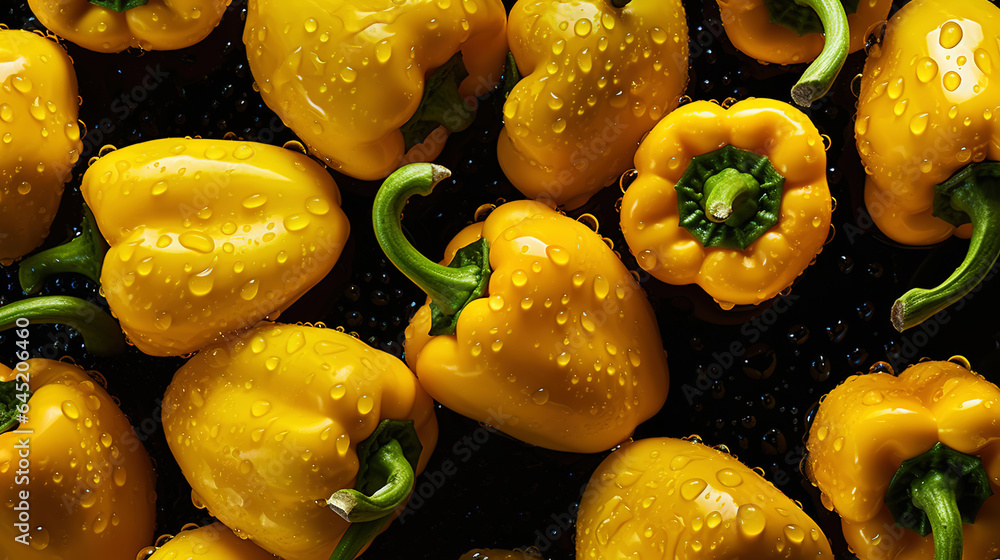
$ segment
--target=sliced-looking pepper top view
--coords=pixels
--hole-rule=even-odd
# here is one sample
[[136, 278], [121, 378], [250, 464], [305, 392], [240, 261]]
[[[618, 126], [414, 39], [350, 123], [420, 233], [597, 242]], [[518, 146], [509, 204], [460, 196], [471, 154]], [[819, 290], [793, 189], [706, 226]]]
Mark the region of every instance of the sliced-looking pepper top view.
[[694, 101], [670, 114], [645, 138], [636, 155], [637, 177], [625, 193], [621, 208], [621, 229], [640, 267], [664, 282], [677, 285], [697, 283], [725, 309], [738, 304], [757, 304], [776, 296], [796, 279], [816, 257], [830, 234], [832, 202], [826, 178], [826, 158], [823, 139], [808, 117], [790, 105], [764, 98], [738, 102], [726, 109], [708, 101]]

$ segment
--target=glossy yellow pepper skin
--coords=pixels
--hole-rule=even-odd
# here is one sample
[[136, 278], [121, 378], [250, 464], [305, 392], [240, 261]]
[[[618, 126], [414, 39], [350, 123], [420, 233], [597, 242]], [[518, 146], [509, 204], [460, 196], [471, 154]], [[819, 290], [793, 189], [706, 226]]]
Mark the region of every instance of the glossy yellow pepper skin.
[[219, 23], [231, 0], [27, 0], [31, 10], [42, 24], [58, 35], [86, 49], [104, 53], [116, 53], [135, 47], [145, 50], [176, 50], [194, 45], [207, 37]]
[[870, 217], [883, 233], [898, 243], [927, 246], [953, 236], [972, 237], [966, 259], [950, 277], [933, 289], [911, 289], [893, 305], [892, 322], [899, 331], [914, 326], [961, 298], [986, 275], [1000, 252], [996, 220], [1000, 201], [995, 193], [997, 163], [1000, 159], [1000, 129], [994, 117], [1000, 113], [1000, 97], [991, 76], [1000, 60], [1000, 47], [994, 39], [996, 29], [1000, 27], [1000, 8], [986, 0], [913, 0], [897, 12], [888, 23], [882, 43], [870, 49], [862, 77], [855, 128], [856, 144], [866, 171], [865, 202]]
[[[809, 118], [789, 104], [767, 99], [752, 99], [736, 103], [727, 109], [705, 100], [687, 104], [664, 118], [643, 141], [634, 159], [638, 175], [625, 193], [621, 208], [621, 227], [627, 242], [639, 265], [661, 281], [677, 285], [697, 283], [726, 309], [736, 304], [758, 304], [777, 295], [805, 270], [821, 250], [830, 232], [832, 201], [826, 179], [826, 159], [823, 140]], [[766, 158], [785, 182], [780, 189], [780, 211], [772, 216], [776, 222], [745, 247], [707, 246], [683, 225], [697, 212], [680, 211], [677, 187], [696, 156], [708, 154], [728, 145]], [[697, 210], [714, 222], [705, 208]], [[765, 214], [759, 209], [751, 220]]]
[[593, 474], [581, 500], [577, 518], [576, 549], [578, 558], [616, 559], [623, 558], [669, 558], [679, 560], [734, 560], [746, 558], [765, 560], [833, 559], [828, 540], [816, 523], [795, 503], [762, 477], [730, 455], [696, 442], [670, 438], [652, 438], [629, 443], [607, 457]]
[[505, 41], [506, 11], [500, 0], [439, 1], [435, 0], [353, 0], [333, 3], [316, 0], [250, 0], [244, 36], [250, 67], [266, 104], [329, 166], [349, 176], [367, 180], [383, 178], [407, 161], [431, 161], [439, 155], [447, 137], [447, 128], [437, 128], [422, 142], [407, 150], [401, 129], [419, 109], [429, 77], [460, 51], [467, 73], [449, 104], [439, 108], [439, 124], [455, 129], [451, 122], [472, 111], [465, 103], [489, 92], [499, 82], [507, 49]]
[[[781, 64], [795, 64], [813, 61], [824, 48], [825, 38], [823, 32], [814, 32], [800, 35], [792, 29], [773, 22], [764, 0], [717, 0], [727, 35], [737, 49], [754, 58], [765, 62]], [[864, 48], [867, 33], [874, 25], [885, 20], [892, 5], [892, 0], [860, 0], [855, 12], [846, 14], [849, 30], [849, 52], [855, 52]]]
[[[667, 362], [655, 317], [642, 289], [602, 237], [586, 226], [537, 201], [513, 201], [496, 208], [486, 220], [463, 229], [445, 249], [445, 262], [450, 262], [460, 248], [487, 243], [489, 273], [484, 292], [461, 307], [452, 334], [439, 333], [432, 319], [432, 306], [442, 305], [434, 297], [418, 310], [405, 331], [404, 356], [424, 387], [440, 404], [530, 444], [563, 451], [592, 453], [607, 450], [628, 438], [638, 424], [654, 415], [665, 402], [669, 381]], [[436, 264], [416, 253], [399, 231], [399, 215], [406, 198], [416, 192], [427, 193], [448, 171], [432, 164], [411, 164], [389, 177], [375, 199], [375, 228], [381, 244], [392, 262], [427, 292], [425, 277], [456, 270]]]
[[612, 183], [630, 167], [638, 142], [659, 120], [675, 108], [688, 80], [688, 44], [685, 12], [680, 0], [632, 0], [623, 7], [614, 7], [612, 0], [519, 0], [509, 14], [508, 39], [512, 55], [523, 78], [515, 85], [504, 104], [504, 126], [500, 134], [497, 151], [502, 170], [514, 186], [529, 198], [550, 200], [571, 209], [582, 205], [600, 189]]
[[197, 498], [218, 519], [259, 546], [286, 560], [328, 560], [350, 525], [322, 502], [340, 489], [353, 487], [360, 468], [355, 448], [372, 434], [382, 419], [411, 420], [423, 446], [416, 472], [423, 470], [438, 437], [432, 401], [403, 362], [348, 335], [332, 329], [263, 323], [242, 337], [203, 349], [176, 373], [164, 396], [162, 414], [167, 442]]
[[275, 560], [274, 556], [249, 541], [237, 537], [232, 530], [221, 523], [217, 522], [206, 526], [181, 531], [153, 552], [146, 560]]
[[[32, 394], [27, 402], [27, 422], [19, 425], [15, 430], [31, 430], [30, 434], [10, 432], [0, 434], [0, 488], [4, 489], [3, 506], [0, 510], [0, 550], [19, 560], [59, 560], [78, 557], [84, 552], [86, 557], [113, 560], [134, 560], [136, 552], [153, 540], [155, 524], [155, 478], [149, 456], [128, 420], [105, 390], [83, 370], [70, 363], [32, 358], [24, 371], [0, 367], [0, 382], [28, 380]], [[27, 545], [14, 541], [22, 532], [15, 527], [19, 512], [12, 509], [20, 503], [22, 490], [27, 490], [30, 538]], [[26, 473], [19, 473], [22, 449], [17, 448], [26, 440], [29, 465]]]
[[0, 66], [5, 68], [0, 87], [0, 228], [0, 261], [6, 264], [27, 254], [43, 242], [57, 211], [65, 183], [69, 180], [82, 148], [78, 117], [79, 105], [77, 81], [72, 63], [64, 49], [55, 42], [29, 31], [0, 29]]
[[[954, 358], [955, 362], [927, 361], [911, 366], [897, 376], [889, 372], [879, 371], [850, 377], [823, 398], [808, 436], [805, 472], [821, 492], [823, 504], [841, 515], [845, 539], [860, 559], [925, 560], [947, 558], [974, 560], [996, 557], [1000, 552], [1000, 429], [996, 410], [1000, 403], [1000, 389], [969, 369], [963, 358]], [[958, 539], [964, 542], [964, 557], [960, 546], [956, 556], [935, 556], [935, 535], [922, 536], [898, 525], [885, 501], [891, 482], [903, 463], [928, 451], [939, 442], [958, 452], [980, 457], [993, 494], [982, 505], [974, 522], [959, 523]]]
[[[897, 242], [914, 246], [938, 243], [954, 234], [957, 228], [933, 215], [934, 188], [966, 164], [986, 160], [1000, 161], [1000, 128], [993, 118], [1000, 110], [1000, 99], [989, 75], [1000, 61], [1000, 47], [994, 39], [994, 30], [1000, 27], [1000, 9], [986, 0], [912, 0], [889, 20], [882, 43], [870, 50], [862, 76], [855, 130], [858, 150], [868, 175], [864, 197], [871, 217], [881, 231]], [[970, 233], [967, 225], [962, 232], [966, 238]]]
[[163, 139], [138, 144], [112, 152], [95, 162], [85, 174], [81, 189], [100, 230], [111, 247], [104, 260], [101, 275], [102, 291], [126, 334], [138, 348], [149, 355], [179, 355], [198, 350], [226, 333], [250, 326], [287, 308], [333, 268], [347, 239], [350, 224], [340, 207], [340, 194], [329, 173], [305, 155], [274, 146], [236, 141], [197, 139]]

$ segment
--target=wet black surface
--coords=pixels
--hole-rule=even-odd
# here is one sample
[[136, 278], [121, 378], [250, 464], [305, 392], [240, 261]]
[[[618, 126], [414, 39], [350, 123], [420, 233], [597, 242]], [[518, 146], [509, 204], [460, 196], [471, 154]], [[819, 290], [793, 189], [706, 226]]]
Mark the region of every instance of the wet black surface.
[[[887, 320], [893, 299], [910, 287], [936, 285], [962, 258], [967, 242], [955, 239], [931, 248], [898, 247], [874, 230], [862, 204], [863, 171], [854, 147], [852, 125], [855, 102], [850, 79], [861, 71], [865, 53], [852, 54], [832, 94], [806, 111], [831, 142], [828, 157], [830, 187], [838, 203], [833, 219], [836, 235], [786, 297], [755, 308], [724, 313], [696, 288], [667, 286], [643, 274], [641, 280], [657, 315], [670, 360], [672, 388], [662, 413], [638, 428], [635, 437], [700, 435], [707, 444], [725, 446], [795, 499], [822, 524], [839, 557], [849, 558], [836, 518], [825, 511], [799, 469], [808, 422], [820, 397], [845, 378], [882, 360], [900, 368], [924, 357], [942, 360], [959, 353], [990, 380], [1000, 379], [1000, 326], [994, 318], [1000, 284], [992, 278], [940, 319], [900, 335]], [[439, 407], [440, 442], [407, 513], [376, 541], [363, 558], [455, 558], [472, 547], [536, 547], [550, 559], [573, 558], [573, 517], [584, 484], [604, 455], [576, 455], [531, 448]], [[88, 160], [105, 144], [120, 146], [165, 136], [237, 137], [279, 145], [295, 138], [255, 93], [241, 40], [245, 2], [234, 0], [220, 27], [200, 45], [180, 51], [103, 55], [67, 45], [78, 72], [87, 133], [84, 152], [46, 246], [56, 245], [71, 236], [80, 216], [79, 182]], [[388, 263], [376, 246], [369, 221], [371, 198], [377, 186], [334, 174], [344, 194], [344, 206], [352, 222], [351, 240], [333, 274], [281, 317], [283, 321], [319, 321], [351, 331], [370, 344], [400, 356], [403, 327], [424, 296]], [[79, 364], [102, 372], [158, 464], [158, 533], [174, 533], [186, 522], [206, 523], [207, 515], [191, 506], [190, 490], [170, 456], [159, 421], [158, 401], [181, 359], [148, 358], [133, 349], [112, 359], [89, 356], [72, 329], [34, 324], [30, 336], [35, 357], [72, 356]], [[481, 205], [521, 197], [502, 176], [495, 155], [500, 101], [486, 100], [473, 128], [451, 138], [440, 161], [455, 173], [428, 198], [415, 200], [407, 207], [405, 223], [417, 248], [434, 257]], [[736, 51], [723, 34], [715, 2], [687, 2], [693, 68], [687, 93], [694, 100], [769, 96], [785, 99], [801, 67], [762, 66]], [[629, 267], [640, 272], [617, 228], [618, 186], [611, 186], [572, 216], [592, 212]], [[49, 280], [42, 293], [76, 295], [104, 305], [94, 284], [81, 277], [69, 276]], [[0, 21], [12, 27], [40, 29], [23, 1], [0, 8]], [[21, 298], [14, 267], [0, 268], [0, 303]], [[12, 335], [0, 334], [0, 361], [13, 364]], [[146, 76], [155, 76], [156, 88], [141, 86]]]

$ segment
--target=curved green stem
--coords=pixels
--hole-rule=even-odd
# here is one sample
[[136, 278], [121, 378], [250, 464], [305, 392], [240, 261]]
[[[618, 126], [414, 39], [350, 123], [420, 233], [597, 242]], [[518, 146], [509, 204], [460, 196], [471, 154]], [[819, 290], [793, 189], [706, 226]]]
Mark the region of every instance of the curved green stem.
[[391, 522], [391, 518], [386, 518], [374, 521], [359, 523], [355, 523], [351, 525], [341, 538], [337, 546], [331, 555], [329, 560], [353, 560], [361, 551], [370, 542]]
[[850, 37], [847, 17], [843, 6], [839, 0], [794, 0], [797, 4], [811, 8], [817, 13], [824, 29], [824, 47], [818, 56], [807, 68], [796, 84], [791, 88], [791, 95], [794, 102], [800, 106], [807, 107], [827, 93], [844, 65], [850, 46]]
[[66, 243], [32, 255], [22, 260], [19, 266], [18, 275], [22, 290], [29, 295], [36, 293], [41, 289], [43, 281], [50, 275], [69, 272], [82, 274], [99, 284], [102, 263], [107, 247], [97, 227], [91, 210], [84, 205], [84, 218], [81, 224], [81, 231], [79, 235]]
[[404, 139], [404, 148], [407, 152], [415, 145], [424, 141], [430, 133], [441, 125], [451, 132], [460, 132], [472, 124], [475, 118], [475, 111], [465, 100], [459, 91], [460, 85], [469, 74], [463, 60], [462, 52], [459, 51], [428, 77], [425, 84], [421, 101], [413, 115], [400, 129]]
[[963, 545], [963, 523], [974, 523], [983, 503], [993, 495], [992, 488], [981, 458], [954, 450], [939, 442], [926, 452], [902, 463], [889, 484], [884, 500], [897, 525], [924, 537], [932, 532], [935, 546], [935, 560], [961, 560]]
[[[449, 267], [431, 261], [417, 251], [405, 237], [401, 225], [401, 214], [408, 198], [418, 194], [424, 196], [430, 193], [438, 182], [450, 175], [450, 171], [439, 165], [419, 163], [402, 167], [387, 178], [377, 193], [373, 206], [373, 224], [378, 242], [392, 263], [431, 298], [434, 305], [446, 319], [452, 322], [469, 302], [483, 295], [489, 278], [488, 247], [484, 239], [461, 250]], [[432, 328], [432, 334], [438, 334]]]
[[[968, 293], [984, 278], [1000, 255], [1000, 193], [995, 184], [980, 186], [977, 181], [994, 173], [1000, 174], [1000, 164], [980, 164], [964, 168], [937, 187], [938, 193], [947, 202], [935, 201], [935, 215], [957, 225], [962, 221], [971, 221], [973, 229], [966, 257], [954, 272], [938, 286], [930, 289], [914, 288], [902, 295], [894, 304], [891, 311], [892, 324], [900, 332], [920, 323], [959, 300]], [[955, 217], [956, 209], [964, 220]]]
[[385, 477], [387, 483], [369, 496], [355, 489], [342, 489], [333, 494], [327, 501], [327, 505], [342, 518], [350, 522], [365, 522], [383, 518], [390, 514], [405, 502], [413, 488], [415, 477], [413, 468], [409, 465], [398, 441], [393, 440], [378, 450], [374, 456], [370, 457], [368, 465], [370, 474]]
[[90, 3], [94, 5], [110, 9], [117, 12], [122, 13], [137, 7], [139, 7], [147, 4], [148, 0], [89, 0]]
[[716, 223], [725, 223], [732, 227], [738, 227], [756, 213], [758, 206], [757, 199], [761, 189], [760, 184], [750, 173], [742, 173], [732, 168], [727, 168], [705, 180], [703, 206], [709, 220]]
[[329, 560], [352, 560], [373, 539], [383, 530], [393, 517], [395, 511], [406, 503], [415, 483], [415, 473], [423, 447], [415, 430], [413, 421], [400, 421], [387, 419], [380, 422], [372, 434], [357, 446], [359, 469], [354, 489], [343, 489], [334, 493], [326, 502], [331, 509], [351, 524], [340, 540]]
[[925, 512], [931, 525], [935, 549], [935, 560], [962, 560], [963, 540], [962, 518], [958, 508], [956, 493], [957, 479], [940, 472], [931, 472], [911, 484], [911, 495], [913, 504]]
[[0, 382], [0, 435], [11, 430], [17, 429], [23, 416], [18, 412], [18, 405], [27, 403], [31, 396], [31, 392], [26, 389], [20, 391], [18, 389], [20, 384], [22, 390], [26, 385], [24, 382], [15, 380]]
[[101, 308], [85, 300], [68, 296], [45, 296], [25, 299], [0, 307], [0, 331], [15, 327], [18, 318], [26, 318], [32, 323], [51, 323], [64, 324], [74, 329], [81, 334], [87, 351], [95, 355], [107, 356], [121, 353], [125, 348], [124, 337], [118, 324]]

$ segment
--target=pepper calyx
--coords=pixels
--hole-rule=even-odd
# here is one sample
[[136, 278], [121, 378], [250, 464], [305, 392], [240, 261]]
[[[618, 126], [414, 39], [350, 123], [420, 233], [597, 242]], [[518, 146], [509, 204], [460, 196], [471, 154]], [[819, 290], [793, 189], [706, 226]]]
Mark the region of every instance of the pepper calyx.
[[935, 545], [935, 560], [960, 560], [962, 556], [962, 523], [973, 523], [982, 505], [993, 493], [980, 457], [959, 452], [939, 442], [926, 452], [903, 462], [891, 481], [885, 497], [885, 502], [897, 525], [910, 530], [922, 536], [933, 533]]
[[915, 326], [959, 300], [979, 284], [992, 268], [1000, 253], [1000, 191], [995, 187], [1000, 179], [1000, 162], [969, 164], [935, 187], [933, 215], [957, 227], [965, 223], [972, 223], [972, 231], [966, 257], [950, 276], [937, 286], [930, 289], [914, 288], [902, 295], [893, 305], [891, 315], [893, 326], [899, 331]]
[[[714, 151], [693, 157], [675, 186], [680, 224], [705, 247], [718, 247], [743, 250], [778, 223], [784, 180], [766, 157], [729, 145]], [[721, 222], [710, 217], [713, 194], [715, 201], [729, 199], [731, 211]], [[742, 175], [748, 175], [752, 183]]]
[[391, 262], [430, 297], [439, 314], [432, 326], [432, 334], [454, 334], [458, 317], [464, 307], [473, 300], [485, 296], [491, 271], [488, 258], [488, 243], [484, 240], [463, 248], [448, 267], [431, 261], [417, 251], [406, 238], [402, 230], [401, 215], [407, 200], [414, 195], [427, 196], [439, 181], [451, 175], [450, 171], [440, 165], [417, 163], [403, 166], [387, 178], [377, 193], [373, 206], [373, 224], [377, 240]]
[[359, 464], [359, 469], [354, 489], [344, 489], [336, 492], [325, 502], [331, 509], [351, 523], [329, 560], [350, 560], [388, 524], [395, 511], [406, 502], [413, 488], [417, 466], [423, 447], [417, 434], [412, 420], [404, 421], [386, 419], [381, 421], [373, 433], [356, 447]]
[[90, 3], [96, 6], [102, 7], [121, 13], [147, 4], [149, 0], [89, 0]]
[[0, 331], [7, 330], [16, 326], [18, 319], [27, 319], [32, 323], [48, 323], [65, 324], [80, 333], [87, 351], [93, 355], [106, 356], [120, 354], [125, 348], [124, 336], [118, 324], [102, 309], [93, 303], [76, 297], [61, 296], [46, 296], [23, 299], [0, 307]]
[[26, 404], [30, 398], [32, 393], [29, 391], [17, 391], [18, 384], [24, 384], [16, 380], [8, 381], [0, 382], [0, 434], [15, 429], [19, 426], [19, 413], [18, 408], [19, 404]]
[[21, 261], [18, 271], [18, 277], [21, 288], [25, 293], [30, 295], [39, 292], [45, 279], [54, 274], [67, 273], [76, 273], [84, 275], [99, 284], [102, 265], [108, 246], [98, 230], [94, 216], [90, 209], [85, 204], [79, 235], [65, 243], [30, 256]]
[[459, 93], [459, 86], [469, 74], [463, 60], [462, 52], [460, 50], [429, 76], [425, 82], [421, 101], [413, 115], [400, 129], [404, 139], [404, 150], [408, 152], [414, 146], [424, 141], [438, 126], [443, 126], [451, 132], [459, 132], [469, 127], [475, 119], [475, 111]]
[[501, 86], [503, 93], [503, 100], [507, 98], [518, 82], [521, 82], [522, 76], [517, 68], [517, 64], [512, 52], [508, 52], [506, 57], [503, 77], [501, 82]]

